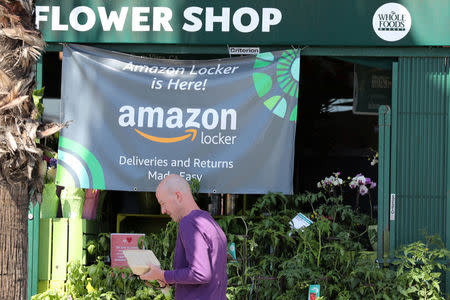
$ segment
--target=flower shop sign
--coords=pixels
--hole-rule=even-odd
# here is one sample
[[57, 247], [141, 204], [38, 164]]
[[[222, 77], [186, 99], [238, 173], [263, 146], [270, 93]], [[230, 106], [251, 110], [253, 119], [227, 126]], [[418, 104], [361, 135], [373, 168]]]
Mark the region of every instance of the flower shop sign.
[[238, 0], [216, 1], [188, 0], [74, 0], [70, 1], [56, 0], [37, 0], [35, 8], [36, 26], [41, 31], [46, 42], [95, 43], [137, 43], [199, 45], [299, 45], [332, 46], [423, 46], [450, 45], [450, 19], [448, 15], [450, 5], [448, 0], [433, 0], [430, 6], [429, 1], [417, 0], [402, 1], [402, 4], [383, 1], [359, 1], [357, 6], [354, 0], [299, 0], [295, 1], [287, 0], [242, 1]]
[[299, 51], [294, 49], [263, 53], [253, 56], [203, 61], [160, 60], [132, 56], [86, 46], [70, 45], [64, 47], [62, 83], [62, 121], [71, 121], [69, 127], [62, 130], [59, 145], [57, 183], [85, 188], [137, 191], [154, 191], [161, 180], [169, 174], [178, 174], [188, 180], [195, 179], [200, 180], [200, 192], [229, 193], [265, 193], [270, 191], [290, 194], [293, 190], [292, 179], [300, 61]]

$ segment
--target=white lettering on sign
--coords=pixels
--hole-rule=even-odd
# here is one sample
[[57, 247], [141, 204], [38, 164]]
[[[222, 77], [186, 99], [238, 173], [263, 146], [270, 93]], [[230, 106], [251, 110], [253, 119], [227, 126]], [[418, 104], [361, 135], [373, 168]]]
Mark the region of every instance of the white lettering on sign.
[[[51, 31], [66, 31], [70, 29], [81, 32], [97, 30], [93, 27], [100, 26], [104, 32], [114, 30], [119, 32], [124, 30], [127, 23], [132, 32], [166, 31], [170, 32], [174, 31], [171, 22], [174, 14], [170, 7], [121, 7], [120, 11], [112, 10], [107, 10], [105, 6], [92, 7], [86, 6], [77, 6], [72, 8], [69, 13], [61, 14], [61, 6], [43, 6], [37, 5], [36, 10], [35, 26], [39, 29], [43, 23], [51, 22], [50, 27]], [[236, 31], [243, 33], [248, 33], [256, 31], [265, 32], [270, 32], [272, 27], [278, 25], [282, 20], [282, 12], [276, 8], [263, 8], [259, 11], [250, 7], [242, 7], [232, 11], [230, 7], [217, 8], [192, 6], [185, 9], [182, 13], [184, 20], [180, 29], [187, 32], [197, 32], [201, 31], [210, 32], [218, 31], [229, 32], [232, 28]]]
[[386, 41], [393, 42], [398, 41], [404, 38], [409, 32], [411, 28], [412, 22], [411, 16], [409, 12], [405, 7], [400, 4], [396, 3], [386, 3], [379, 7], [374, 14], [372, 22], [373, 28], [376, 34], [382, 39]]
[[[221, 109], [219, 113], [216, 109], [209, 108], [202, 112], [202, 110], [198, 108], [187, 108], [185, 112], [180, 108], [174, 107], [167, 110], [167, 114], [162, 107], [138, 107], [137, 110], [133, 107], [128, 105], [124, 105], [119, 108], [120, 115], [118, 119], [118, 122], [121, 127], [134, 127], [137, 123], [137, 127], [154, 127], [161, 128], [165, 126], [167, 128], [185, 128], [194, 127], [198, 128], [202, 127], [209, 130], [216, 129], [219, 125], [221, 130], [236, 130], [237, 118], [236, 110], [232, 109]], [[201, 115], [200, 121], [196, 119]], [[187, 121], [184, 116], [188, 116]]]
[[[246, 8], [241, 8], [237, 10], [235, 14], [233, 16], [233, 23], [236, 29], [241, 32], [246, 33], [248, 33], [254, 31], [257, 27], [259, 23], [259, 16], [257, 12], [253, 9], [248, 7], [244, 7]], [[250, 22], [248, 25], [244, 25], [242, 21], [242, 19], [244, 15], [248, 15], [250, 18]]]
[[66, 24], [60, 24], [60, 7], [56, 6], [55, 6], [53, 7], [52, 8], [52, 30], [57, 31], [67, 31], [68, 29], [68, 25]]
[[222, 32], [228, 32], [230, 27], [230, 8], [226, 7], [227, 8], [222, 8], [222, 15], [218, 16], [214, 16], [214, 8], [212, 7], [207, 7], [206, 10], [206, 18], [205, 31], [209, 32], [213, 31], [213, 27], [216, 22], [222, 24], [221, 29]]
[[36, 25], [39, 29], [39, 26], [40, 22], [47, 22], [48, 20], [48, 19], [47, 15], [42, 15], [42, 13], [49, 12], [49, 6], [36, 6], [35, 13], [35, 19]]
[[191, 32], [195, 32], [199, 31], [202, 27], [202, 21], [197, 17], [194, 15], [201, 15], [203, 10], [202, 8], [198, 7], [188, 7], [184, 12], [184, 18], [192, 24], [190, 24], [184, 23], [182, 28], [184, 31]]
[[[94, 12], [90, 7], [84, 6], [80, 6], [71, 11], [69, 18], [69, 22], [72, 27], [73, 28], [78, 31], [82, 32], [87, 31], [93, 28], [95, 24], [96, 21], [96, 17]], [[80, 15], [81, 14], [85, 14], [87, 19], [85, 24], [80, 24], [78, 19]]]
[[145, 16], [140, 15], [143, 13], [149, 13], [151, 8], [147, 7], [133, 7], [132, 10], [132, 31], [150, 31], [150, 27], [149, 25], [145, 25], [141, 24], [148, 21], [148, 16], [144, 15]]
[[119, 15], [116, 11], [111, 11], [108, 17], [105, 7], [98, 7], [98, 10], [103, 30], [106, 31], [110, 31], [113, 25], [114, 25], [116, 31], [122, 31], [124, 27], [125, 22], [128, 11], [128, 7], [122, 7]]
[[172, 19], [172, 11], [170, 8], [164, 7], [154, 7], [153, 12], [154, 12], [153, 21], [153, 30], [156, 31], [160, 31], [162, 25], [165, 31], [173, 31], [173, 30], [170, 24], [170, 20]]
[[270, 32], [270, 27], [278, 24], [281, 22], [282, 16], [281, 11], [275, 8], [263, 8], [263, 17], [262, 28], [262, 32]]

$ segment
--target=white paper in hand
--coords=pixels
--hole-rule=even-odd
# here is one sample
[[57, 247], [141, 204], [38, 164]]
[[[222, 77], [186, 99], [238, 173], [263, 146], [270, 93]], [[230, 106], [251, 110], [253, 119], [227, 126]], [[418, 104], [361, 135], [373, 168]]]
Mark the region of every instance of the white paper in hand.
[[151, 250], [123, 250], [124, 255], [127, 260], [128, 265], [134, 274], [141, 275], [145, 273], [150, 270], [150, 265], [154, 265], [160, 268], [160, 263], [159, 261]]

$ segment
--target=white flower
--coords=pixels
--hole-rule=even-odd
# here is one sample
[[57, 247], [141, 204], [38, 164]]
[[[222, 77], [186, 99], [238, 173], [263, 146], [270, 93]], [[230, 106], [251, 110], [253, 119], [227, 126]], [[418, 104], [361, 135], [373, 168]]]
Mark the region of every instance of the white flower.
[[321, 188], [321, 182], [318, 182], [317, 185], [318, 188]]
[[338, 178], [335, 178], [333, 181], [333, 185], [336, 186], [341, 185], [343, 183], [342, 179]]
[[367, 194], [368, 193], [368, 189], [365, 185], [361, 185], [359, 189], [360, 194], [363, 195]]
[[359, 185], [365, 185], [366, 180], [364, 176], [362, 175], [361, 175], [357, 177], [356, 180]]

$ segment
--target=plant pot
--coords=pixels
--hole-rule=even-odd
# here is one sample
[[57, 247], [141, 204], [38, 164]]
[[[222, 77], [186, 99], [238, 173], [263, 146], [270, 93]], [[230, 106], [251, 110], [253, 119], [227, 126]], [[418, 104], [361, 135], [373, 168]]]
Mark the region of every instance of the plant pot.
[[63, 218], [81, 218], [82, 216], [83, 209], [85, 198], [85, 192], [83, 189], [74, 187], [66, 187], [61, 191], [61, 195], [60, 197], [61, 201], [62, 211]]
[[56, 192], [56, 184], [52, 183], [44, 184], [44, 188], [42, 194], [42, 202], [40, 208], [40, 218], [56, 218], [59, 203], [59, 199]]
[[359, 251], [358, 253], [360, 257], [366, 258], [368, 260], [374, 263], [375, 263], [377, 258], [377, 254], [376, 251]]
[[374, 225], [368, 225], [368, 234], [369, 240], [373, 250], [374, 251], [376, 252], [377, 250], [378, 238], [378, 234], [377, 229], [378, 231], [378, 225], [376, 224]]
[[83, 209], [82, 217], [85, 219], [92, 220], [96, 220], [97, 215], [97, 211], [100, 195], [100, 191], [95, 189], [87, 189], [85, 195], [85, 199]]

